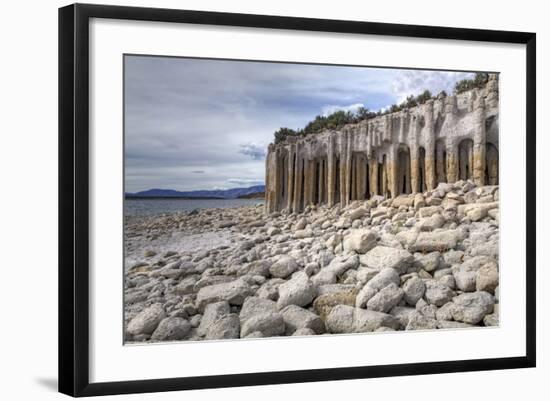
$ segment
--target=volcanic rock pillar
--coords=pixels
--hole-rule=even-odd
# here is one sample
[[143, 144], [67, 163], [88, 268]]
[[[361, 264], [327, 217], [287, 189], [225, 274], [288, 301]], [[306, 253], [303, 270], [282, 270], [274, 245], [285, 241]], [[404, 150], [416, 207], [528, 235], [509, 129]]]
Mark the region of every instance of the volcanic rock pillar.
[[431, 99], [426, 102], [425, 109], [425, 130], [427, 133], [425, 152], [424, 168], [426, 189], [431, 190], [435, 188], [436, 184], [436, 173], [435, 150], [435, 133], [433, 113], [433, 107], [434, 101]]
[[288, 171], [287, 180], [287, 187], [288, 191], [287, 202], [285, 206], [289, 212], [292, 208], [293, 201], [294, 195], [294, 182], [295, 168], [296, 146], [297, 145], [293, 144], [289, 146], [288, 166], [287, 167]]
[[329, 139], [327, 149], [328, 147], [327, 164], [327, 202], [329, 207], [332, 207], [335, 203], [335, 171], [336, 171], [335, 167], [334, 144], [332, 139]]
[[485, 102], [483, 97], [478, 95], [477, 99], [474, 100], [474, 118], [475, 122], [474, 133], [473, 158], [473, 179], [476, 185], [480, 186], [485, 185], [486, 157], [486, 140], [485, 117]]

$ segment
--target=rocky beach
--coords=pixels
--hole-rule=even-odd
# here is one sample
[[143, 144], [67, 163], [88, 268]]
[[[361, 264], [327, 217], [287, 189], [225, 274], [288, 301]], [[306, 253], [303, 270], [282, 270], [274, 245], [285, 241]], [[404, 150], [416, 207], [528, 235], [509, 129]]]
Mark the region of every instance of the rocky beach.
[[150, 216], [125, 216], [125, 270], [124, 295], [125, 343], [212, 340], [282, 336], [294, 336], [410, 330], [458, 329], [499, 325], [499, 190], [497, 185], [481, 186], [465, 180], [452, 184], [440, 183], [434, 190], [387, 199], [379, 195], [344, 206], [309, 205], [300, 214], [284, 210], [268, 213], [263, 205], [218, 209], [207, 209]]

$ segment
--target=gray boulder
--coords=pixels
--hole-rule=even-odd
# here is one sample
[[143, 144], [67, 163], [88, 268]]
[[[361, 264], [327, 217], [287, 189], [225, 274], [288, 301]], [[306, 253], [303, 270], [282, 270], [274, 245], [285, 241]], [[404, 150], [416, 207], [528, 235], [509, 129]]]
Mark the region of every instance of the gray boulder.
[[151, 339], [153, 341], [170, 341], [181, 340], [185, 338], [190, 332], [191, 328], [191, 324], [186, 320], [182, 318], [178, 317], [169, 317], [162, 320], [152, 334]]
[[436, 270], [440, 267], [441, 259], [441, 252], [436, 251], [425, 254], [418, 253], [414, 255], [415, 259], [415, 264], [424, 270], [428, 272], [432, 272]]
[[222, 283], [204, 287], [200, 289], [197, 295], [196, 304], [198, 310], [202, 312], [208, 304], [221, 301], [226, 301], [232, 305], [241, 305], [247, 297], [253, 294], [252, 288], [243, 279], [238, 279], [227, 283]]
[[426, 290], [424, 296], [425, 300], [430, 304], [434, 305], [438, 307], [442, 306], [451, 300], [457, 294], [448, 287], [435, 280], [428, 280], [425, 282]]
[[390, 284], [379, 291], [367, 302], [367, 309], [371, 310], [385, 313], [390, 311], [394, 307], [399, 304], [405, 292], [394, 283], [390, 283]]
[[281, 310], [285, 324], [285, 331], [286, 335], [291, 335], [296, 331], [302, 329], [310, 329], [316, 334], [322, 334], [325, 330], [324, 324], [319, 316], [305, 309], [295, 305], [289, 305]]
[[194, 288], [195, 284], [199, 281], [200, 277], [199, 275], [190, 275], [182, 280], [175, 288], [175, 293], [179, 295], [184, 295], [191, 294], [194, 292]]
[[197, 329], [197, 333], [202, 336], [206, 335], [209, 327], [216, 321], [222, 317], [228, 315], [230, 312], [230, 307], [228, 301], [221, 301], [206, 305], [199, 327]]
[[496, 263], [488, 263], [479, 268], [476, 274], [476, 291], [485, 291], [494, 294], [495, 290], [499, 283], [499, 275], [498, 268]]
[[430, 330], [437, 329], [437, 322], [435, 319], [425, 316], [421, 312], [416, 311], [416, 312], [410, 315], [409, 321], [406, 327], [406, 330]]
[[410, 264], [414, 261], [414, 257], [408, 251], [385, 246], [376, 246], [365, 254], [360, 257], [360, 263], [365, 266], [379, 270], [386, 268], [394, 268], [398, 273], [402, 274], [406, 272]]
[[423, 280], [418, 277], [412, 277], [405, 282], [403, 286], [404, 296], [404, 300], [410, 305], [415, 306], [419, 299], [423, 297], [426, 288]]
[[285, 280], [278, 278], [274, 278], [272, 279], [268, 279], [265, 283], [261, 285], [259, 289], [257, 290], [256, 295], [258, 297], [275, 301], [278, 299], [279, 295], [278, 288], [281, 284], [285, 282]]
[[300, 328], [302, 329], [298, 329], [291, 335], [294, 336], [308, 336], [318, 334], [316, 333], [312, 329], [306, 328]]
[[150, 306], [142, 311], [133, 318], [128, 324], [126, 330], [129, 334], [133, 335], [146, 334], [152, 334], [159, 324], [166, 316], [164, 309], [160, 303], [157, 303]]
[[416, 309], [412, 307], [400, 306], [395, 306], [390, 312], [390, 314], [398, 319], [400, 323], [400, 327], [401, 329], [405, 329], [408, 324], [409, 321], [412, 316], [412, 314], [416, 313]]
[[262, 333], [263, 337], [267, 337], [283, 335], [285, 331], [285, 325], [283, 315], [278, 312], [269, 313], [268, 311], [263, 313], [257, 314], [247, 319], [241, 327], [241, 338], [246, 337], [254, 332], [258, 332]]
[[452, 272], [455, 279], [456, 287], [462, 291], [469, 292], [475, 291], [476, 287], [477, 271], [484, 265], [493, 261], [490, 257], [484, 256], [477, 256], [467, 260], [459, 265], [454, 265], [452, 268]]
[[209, 325], [207, 329], [205, 338], [209, 340], [226, 339], [232, 339], [239, 338], [240, 332], [240, 323], [238, 314], [231, 313], [223, 316], [216, 320], [213, 324]]
[[332, 309], [325, 322], [326, 329], [332, 333], [372, 332], [383, 326], [397, 329], [400, 325], [399, 320], [391, 315], [383, 313], [354, 307], [346, 305], [337, 305]]
[[371, 230], [367, 229], [355, 229], [350, 232], [344, 239], [343, 243], [343, 247], [346, 252], [355, 252], [359, 254], [363, 254], [376, 246], [377, 236], [375, 232]]
[[457, 246], [460, 236], [457, 230], [438, 230], [440, 231], [424, 232], [419, 233], [412, 248], [413, 251], [423, 252], [442, 251], [455, 248]]
[[473, 293], [464, 293], [458, 296], [453, 299], [453, 305], [451, 312], [454, 320], [457, 321], [472, 324], [477, 324], [482, 321], [485, 316], [493, 312], [494, 304], [494, 299], [492, 295], [484, 291], [478, 291]]
[[277, 303], [271, 300], [258, 297], [248, 297], [244, 302], [241, 310], [239, 314], [239, 318], [242, 325], [244, 322], [253, 316], [258, 314], [265, 313], [272, 313], [277, 312]]
[[358, 294], [356, 300], [356, 306], [360, 308], [366, 307], [367, 303], [378, 291], [392, 283], [395, 283], [398, 287], [400, 283], [399, 275], [395, 269], [390, 268], [386, 268], [381, 271], [369, 281], [367, 283], [361, 290]]
[[269, 271], [272, 277], [279, 278], [286, 278], [296, 271], [299, 267], [295, 259], [290, 256], [286, 255], [282, 255], [270, 266]]
[[305, 306], [311, 303], [314, 299], [316, 297], [317, 291], [316, 287], [306, 274], [303, 271], [295, 275], [292, 279], [284, 283], [279, 286], [279, 297], [277, 303], [278, 308], [281, 309], [289, 305]]
[[337, 257], [331, 260], [328, 266], [322, 267], [318, 273], [312, 277], [312, 280], [315, 285], [318, 286], [325, 284], [331, 284], [336, 283], [338, 277], [344, 274], [348, 270], [357, 268], [359, 264], [359, 258], [356, 254], [352, 256], [347, 256]]

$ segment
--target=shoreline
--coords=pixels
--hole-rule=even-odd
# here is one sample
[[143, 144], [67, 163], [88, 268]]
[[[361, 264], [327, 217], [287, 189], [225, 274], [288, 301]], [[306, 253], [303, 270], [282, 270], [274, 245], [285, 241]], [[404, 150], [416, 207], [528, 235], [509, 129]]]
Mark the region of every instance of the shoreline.
[[217, 208], [152, 216], [125, 216], [125, 342], [160, 341], [188, 341], [297, 335], [331, 334], [379, 331], [441, 329], [498, 325], [498, 223], [499, 195], [498, 186], [477, 187], [471, 182], [460, 181], [454, 184], [440, 184], [435, 190], [420, 194], [404, 195], [391, 199], [376, 197], [366, 201], [354, 201], [345, 207], [308, 206], [303, 214], [277, 212], [266, 215], [264, 205]]

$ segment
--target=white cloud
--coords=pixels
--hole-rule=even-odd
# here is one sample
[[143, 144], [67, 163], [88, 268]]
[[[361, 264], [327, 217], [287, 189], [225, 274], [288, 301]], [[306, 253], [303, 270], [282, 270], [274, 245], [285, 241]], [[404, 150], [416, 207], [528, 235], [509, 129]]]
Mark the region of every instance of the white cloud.
[[266, 154], [266, 148], [268, 148], [264, 145], [260, 145], [255, 143], [249, 143], [247, 144], [239, 146], [242, 148], [238, 152], [240, 153], [250, 157], [255, 160], [262, 160], [265, 158]]
[[233, 185], [246, 186], [262, 185], [264, 184], [263, 180], [256, 179], [236, 178], [231, 178], [227, 180], [228, 183]]
[[365, 107], [363, 103], [353, 103], [355, 104], [345, 105], [327, 105], [322, 107], [322, 114], [323, 116], [327, 116], [337, 111], [349, 111], [354, 112], [358, 109], [362, 107]]
[[443, 90], [451, 94], [454, 88], [455, 83], [462, 79], [474, 77], [472, 73], [445, 71], [404, 70], [399, 70], [396, 74], [391, 86], [391, 90], [397, 98], [397, 104], [405, 100], [408, 95], [417, 95], [428, 89], [434, 96]]

